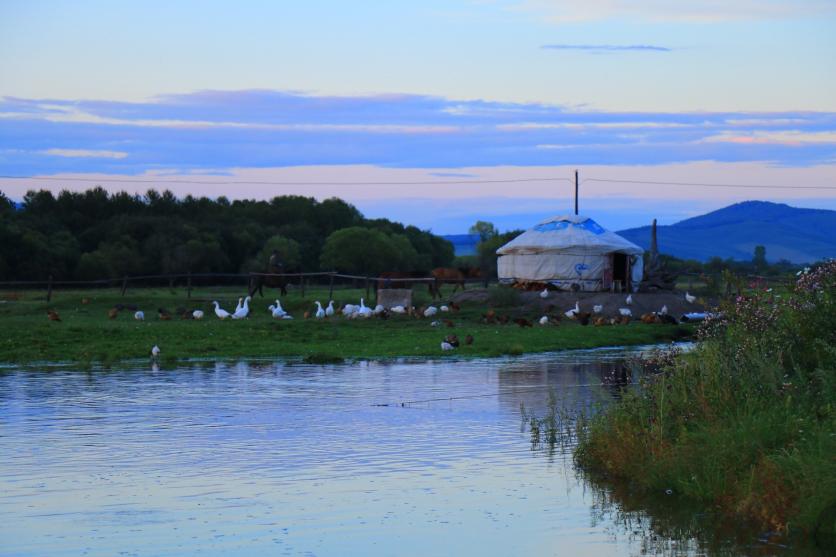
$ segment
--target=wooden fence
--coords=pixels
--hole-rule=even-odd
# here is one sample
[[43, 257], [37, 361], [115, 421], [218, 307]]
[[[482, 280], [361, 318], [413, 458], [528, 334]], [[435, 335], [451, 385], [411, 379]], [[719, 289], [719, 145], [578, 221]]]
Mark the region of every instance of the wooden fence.
[[[255, 276], [286, 278], [288, 285], [294, 285], [294, 279], [298, 279], [297, 285], [301, 297], [304, 297], [306, 285], [312, 278], [324, 280], [327, 276], [329, 291], [329, 298], [333, 298], [335, 283], [337, 279], [349, 280], [362, 283], [365, 290], [367, 299], [371, 299], [370, 294], [375, 284], [422, 283], [435, 283], [436, 279], [432, 277], [395, 278], [344, 274], [334, 271], [329, 272], [285, 273], [184, 273], [124, 276], [120, 278], [114, 278], [91, 280], [55, 280], [51, 274], [47, 280], [33, 281], [0, 281], [0, 289], [19, 287], [30, 289], [46, 288], [46, 301], [51, 301], [53, 290], [58, 287], [119, 287], [122, 296], [126, 295], [130, 282], [168, 281], [169, 287], [173, 288], [176, 282], [184, 280], [187, 292], [187, 297], [191, 298], [194, 279], [245, 279], [248, 287]], [[481, 278], [466, 278], [465, 283], [480, 283], [487, 287], [489, 280]]]

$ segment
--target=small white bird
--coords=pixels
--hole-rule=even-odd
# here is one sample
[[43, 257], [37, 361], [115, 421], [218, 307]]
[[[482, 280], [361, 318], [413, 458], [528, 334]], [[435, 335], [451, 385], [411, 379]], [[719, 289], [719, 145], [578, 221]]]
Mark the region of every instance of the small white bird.
[[603, 312], [603, 305], [594, 305], [593, 308], [593, 313], [598, 314], [604, 313]]
[[685, 300], [689, 303], [694, 304], [697, 299], [697, 297], [689, 294], [690, 293], [686, 291], [685, 296]]
[[619, 311], [620, 315], [627, 317], [632, 317], [632, 313], [631, 309], [627, 308], [619, 308]]
[[433, 306], [429, 306], [429, 307], [425, 309], [423, 313], [424, 317], [429, 317], [433, 316], [438, 312], [437, 308]]
[[405, 314], [406, 310], [404, 306], [398, 305], [399, 306], [394, 306], [389, 310], [393, 313], [400, 314]]
[[226, 319], [230, 317], [230, 313], [220, 307], [218, 302], [216, 301], [211, 302], [214, 304], [215, 308], [215, 313], [218, 318], [222, 320]]
[[627, 305], [631, 305], [633, 301], [632, 296], [631, 294], [626, 297], [625, 302]]
[[194, 310], [192, 313], [193, 319], [197, 320], [201, 320], [204, 316], [204, 312], [201, 310]]
[[243, 299], [239, 297], [237, 305], [233, 313], [237, 313], [238, 312], [242, 309], [243, 305]]
[[454, 349], [453, 345], [445, 341], [441, 342], [441, 350], [444, 351], [450, 351]]
[[330, 300], [328, 305], [326, 309], [325, 310], [325, 315], [328, 317], [334, 316], [335, 312], [333, 304], [333, 300]]
[[151, 350], [151, 353], [152, 357], [156, 357], [155, 358], [159, 356], [161, 352], [160, 348], [156, 345], [154, 345]]
[[377, 304], [372, 312], [376, 315], [378, 315], [384, 312], [385, 310], [384, 306], [381, 304]]
[[538, 295], [543, 299], [544, 299], [548, 298], [549, 294], [549, 292], [547, 288], [546, 288]]
[[441, 321], [435, 320], [430, 323], [430, 325], [433, 327], [438, 327], [441, 325]]
[[663, 306], [658, 313], [660, 315], [667, 315], [668, 313], [668, 309], [667, 305], [663, 305]]
[[443, 305], [439, 308], [441, 312], [449, 312], [450, 310], [448, 306], [447, 305]]
[[136, 311], [134, 315], [134, 318], [139, 321], [143, 321], [145, 316], [143, 311]]
[[358, 307], [358, 306], [350, 304], [346, 304], [342, 309], [341, 311], [344, 316], [348, 317], [350, 316], [357, 311]]
[[544, 326], [548, 324], [549, 322], [549, 320], [547, 316], [542, 316], [539, 321], [539, 324]]
[[321, 319], [325, 318], [326, 314], [324, 309], [319, 301], [315, 301], [317, 308], [315, 315], [316, 320], [317, 319]]
[[580, 302], [576, 301], [575, 307], [569, 310], [564, 313], [565, 316], [570, 319], [574, 319], [578, 313], [580, 313], [579, 303]]

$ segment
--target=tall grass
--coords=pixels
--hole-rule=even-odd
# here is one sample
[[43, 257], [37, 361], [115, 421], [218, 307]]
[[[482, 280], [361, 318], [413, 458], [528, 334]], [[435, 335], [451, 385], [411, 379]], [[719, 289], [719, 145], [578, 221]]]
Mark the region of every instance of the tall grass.
[[830, 262], [800, 277], [793, 291], [780, 297], [768, 290], [752, 290], [723, 304], [723, 317], [706, 322], [700, 330], [701, 342], [691, 354], [678, 357], [662, 354], [647, 361], [641, 387], [593, 418], [581, 429], [575, 456], [581, 467], [600, 476], [625, 479], [644, 491], [672, 491], [769, 530], [810, 534], [828, 545], [833, 543], [836, 502], [836, 295], [836, 262]]

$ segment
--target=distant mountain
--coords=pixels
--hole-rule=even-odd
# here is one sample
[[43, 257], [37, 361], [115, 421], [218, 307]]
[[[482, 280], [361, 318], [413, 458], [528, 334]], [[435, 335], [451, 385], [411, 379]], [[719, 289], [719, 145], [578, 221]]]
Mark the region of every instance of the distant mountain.
[[453, 243], [454, 251], [456, 256], [464, 256], [476, 254], [476, 247], [480, 240], [479, 234], [454, 234], [452, 235], [444, 235], [441, 237]]
[[[751, 260], [756, 245], [765, 245], [767, 259], [771, 261], [785, 259], [795, 263], [813, 262], [828, 257], [836, 257], [836, 211], [815, 209], [795, 208], [787, 205], [761, 201], [746, 201], [671, 225], [656, 227], [660, 252], [680, 258], [705, 261], [714, 256], [739, 260]], [[645, 226], [617, 232], [622, 236], [644, 248], [649, 249], [651, 226]]]

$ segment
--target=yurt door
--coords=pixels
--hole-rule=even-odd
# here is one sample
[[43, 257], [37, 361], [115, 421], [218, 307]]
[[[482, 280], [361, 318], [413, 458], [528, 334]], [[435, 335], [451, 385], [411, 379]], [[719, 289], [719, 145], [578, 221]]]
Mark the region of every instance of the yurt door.
[[612, 256], [613, 282], [613, 286], [616, 291], [626, 291], [629, 287], [629, 274], [628, 270], [629, 264], [629, 259], [627, 255], [619, 253], [614, 253]]

